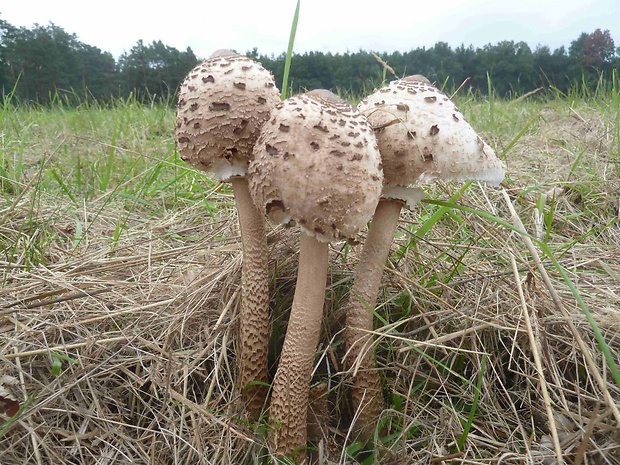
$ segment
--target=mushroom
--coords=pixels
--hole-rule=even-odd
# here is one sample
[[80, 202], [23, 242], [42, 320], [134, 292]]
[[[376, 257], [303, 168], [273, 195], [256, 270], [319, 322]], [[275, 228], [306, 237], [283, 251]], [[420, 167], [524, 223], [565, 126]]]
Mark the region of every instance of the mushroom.
[[248, 172], [250, 191], [255, 203], [273, 222], [298, 225], [301, 231], [298, 277], [287, 330], [278, 368], [273, 382], [270, 410], [270, 421], [274, 427], [271, 439], [272, 449], [277, 456], [290, 456], [306, 447], [306, 434], [309, 386], [322, 320], [328, 261], [328, 243], [353, 237], [364, 227], [374, 212], [381, 192], [383, 179], [376, 139], [365, 118], [352, 106], [326, 90], [315, 90], [286, 100], [276, 106], [268, 123], [264, 125], [254, 150]]
[[245, 177], [251, 152], [263, 124], [268, 120], [270, 112], [280, 100], [279, 92], [270, 73], [258, 63], [227, 50], [219, 50], [191, 71], [180, 86], [176, 128], [178, 150], [182, 159], [198, 169], [208, 172], [217, 180], [231, 183], [238, 211], [243, 253], [241, 305], [239, 320], [238, 355], [238, 374], [237, 385], [241, 388], [249, 416], [255, 419], [259, 417], [267, 396], [268, 370], [267, 364], [269, 321], [269, 293], [268, 256], [263, 216], [253, 205]]
[[347, 349], [346, 359], [349, 367], [354, 367], [351, 392], [353, 405], [358, 411], [354, 430], [366, 441], [374, 431], [377, 418], [382, 408], [380, 378], [376, 372], [373, 353], [362, 354], [373, 331], [373, 314], [384, 266], [387, 260], [402, 206], [411, 208], [425, 196], [421, 186], [438, 179], [449, 181], [476, 180], [497, 186], [503, 179], [506, 167], [490, 147], [479, 137], [450, 99], [422, 76], [415, 75], [395, 81], [378, 90], [359, 104], [358, 109], [366, 116], [377, 137], [384, 170], [384, 185], [381, 199], [376, 209], [362, 253], [354, 271], [354, 281], [345, 307], [346, 318], [345, 341]]

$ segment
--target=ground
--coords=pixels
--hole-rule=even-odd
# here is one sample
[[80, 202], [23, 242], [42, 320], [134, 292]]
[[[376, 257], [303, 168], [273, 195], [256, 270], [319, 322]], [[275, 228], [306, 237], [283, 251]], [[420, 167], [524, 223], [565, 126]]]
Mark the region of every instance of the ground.
[[[347, 292], [363, 238], [356, 244], [335, 244], [331, 249], [324, 329], [315, 371], [313, 446], [316, 463], [363, 464], [450, 463], [487, 464], [556, 463], [558, 453], [566, 463], [620, 464], [620, 385], [617, 362], [620, 351], [619, 104], [609, 94], [576, 96], [542, 95], [508, 101], [461, 96], [458, 107], [507, 163], [507, 178], [500, 190], [472, 185], [438, 185], [428, 189], [428, 202], [402, 215], [377, 309], [376, 351], [387, 403], [373, 444], [364, 446], [347, 436], [352, 413], [346, 399], [348, 376], [342, 365], [342, 314], [338, 309]], [[92, 105], [78, 108], [16, 109], [1, 114], [2, 162], [0, 169], [0, 383], [0, 464], [213, 464], [268, 463], [267, 422], [247, 423], [234, 381], [241, 250], [231, 190], [182, 164], [174, 150], [174, 109], [123, 102], [113, 109]], [[270, 228], [272, 274], [272, 371], [276, 364], [296, 275], [296, 229]], [[10, 418], [11, 396], [19, 403], [19, 412]]]

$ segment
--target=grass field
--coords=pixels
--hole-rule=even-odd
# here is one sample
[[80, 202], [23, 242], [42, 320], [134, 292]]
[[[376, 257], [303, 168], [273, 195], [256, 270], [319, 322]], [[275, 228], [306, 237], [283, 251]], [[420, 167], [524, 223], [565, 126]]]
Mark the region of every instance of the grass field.
[[[492, 189], [473, 184], [439, 184], [428, 189], [428, 200], [415, 211], [402, 214], [377, 311], [376, 350], [388, 405], [372, 445], [364, 446], [347, 438], [352, 412], [345, 395], [349, 375], [343, 368], [341, 300], [345, 297], [361, 245], [332, 246], [324, 328], [314, 376], [316, 425], [312, 429], [315, 461], [324, 464], [526, 464], [588, 464], [620, 464], [620, 97], [617, 85], [563, 95], [551, 92], [509, 100], [456, 95], [460, 110], [506, 162], [508, 170], [503, 188]], [[175, 152], [173, 108], [127, 101], [106, 108], [92, 103], [70, 108], [59, 100], [51, 109], [15, 107], [8, 100], [0, 109], [0, 401], [11, 393], [20, 403], [19, 412], [10, 418], [0, 410], [0, 464], [270, 464], [265, 438], [267, 421], [247, 424], [234, 385], [237, 308], [239, 303], [241, 247], [231, 191], [181, 162]], [[273, 375], [294, 289], [296, 270], [296, 230], [270, 229], [273, 322], [271, 359]]]

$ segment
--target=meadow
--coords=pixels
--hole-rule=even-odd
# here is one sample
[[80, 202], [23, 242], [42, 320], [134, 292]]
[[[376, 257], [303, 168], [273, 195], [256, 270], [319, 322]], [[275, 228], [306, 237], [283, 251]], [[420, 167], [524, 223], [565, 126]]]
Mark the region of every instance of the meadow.
[[[497, 190], [473, 183], [432, 185], [419, 209], [402, 213], [376, 310], [375, 349], [387, 403], [372, 445], [350, 441], [348, 425], [353, 414], [345, 394], [350, 375], [343, 367], [343, 302], [363, 242], [332, 245], [322, 338], [314, 372], [311, 435], [316, 464], [553, 464], [620, 464], [620, 79], [610, 85], [576, 88], [567, 95], [549, 90], [507, 99], [459, 93], [453, 99], [472, 125], [508, 165], [505, 183]], [[20, 404], [13, 417], [0, 409], [0, 463], [4, 465], [41, 464], [271, 464], [266, 441], [267, 420], [247, 423], [234, 385], [237, 317], [240, 289], [241, 244], [231, 190], [180, 161], [174, 143], [174, 105], [123, 100], [104, 106], [88, 101], [70, 104], [60, 95], [50, 107], [16, 106], [8, 96], [0, 108], [0, 402], [11, 394]], [[296, 230], [269, 226], [272, 326], [270, 359], [273, 376], [294, 290], [297, 255]]]

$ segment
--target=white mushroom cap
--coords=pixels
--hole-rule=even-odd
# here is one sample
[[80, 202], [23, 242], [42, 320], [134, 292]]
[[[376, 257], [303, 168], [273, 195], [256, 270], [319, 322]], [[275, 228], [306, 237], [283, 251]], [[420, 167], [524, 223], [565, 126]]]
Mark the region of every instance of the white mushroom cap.
[[380, 196], [383, 178], [379, 153], [375, 137], [366, 120], [356, 109], [330, 92], [321, 90], [292, 97], [277, 105], [268, 123], [264, 125], [254, 150], [254, 158], [249, 167], [248, 176], [251, 194], [257, 207], [264, 210], [271, 220], [278, 223], [289, 223], [293, 221], [306, 233], [324, 242], [353, 237], [371, 218]]
[[207, 171], [218, 180], [225, 181], [232, 177], [245, 175], [252, 149], [261, 127], [268, 118], [271, 110], [280, 100], [279, 92], [276, 87], [272, 75], [258, 63], [246, 57], [238, 55], [228, 50], [218, 50], [208, 59], [197, 66], [190, 72], [181, 85], [177, 112], [176, 135], [181, 158], [200, 170]]
[[423, 76], [415, 75], [392, 82], [387, 86], [378, 90], [359, 104], [358, 108], [368, 119], [369, 123], [375, 131], [381, 153], [385, 180], [383, 197], [401, 200], [410, 206], [420, 199], [421, 191], [410, 192], [409, 187], [418, 188], [439, 179], [449, 181], [478, 180], [497, 186], [504, 178], [505, 166], [492, 149], [474, 130], [449, 98], [435, 87]]

